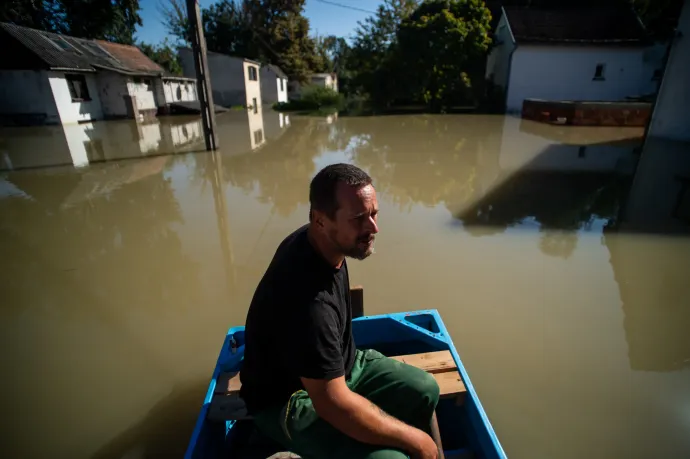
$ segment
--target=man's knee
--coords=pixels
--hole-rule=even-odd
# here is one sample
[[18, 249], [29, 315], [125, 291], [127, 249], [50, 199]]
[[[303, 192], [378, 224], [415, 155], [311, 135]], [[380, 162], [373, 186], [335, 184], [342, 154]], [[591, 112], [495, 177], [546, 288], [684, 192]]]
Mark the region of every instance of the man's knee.
[[393, 449], [379, 449], [371, 452], [362, 459], [409, 459], [408, 455], [400, 451]]
[[414, 380], [410, 382], [412, 388], [419, 396], [423, 400], [431, 406], [436, 406], [440, 396], [440, 389], [436, 380], [433, 375], [422, 370], [420, 370], [418, 377], [414, 378]]

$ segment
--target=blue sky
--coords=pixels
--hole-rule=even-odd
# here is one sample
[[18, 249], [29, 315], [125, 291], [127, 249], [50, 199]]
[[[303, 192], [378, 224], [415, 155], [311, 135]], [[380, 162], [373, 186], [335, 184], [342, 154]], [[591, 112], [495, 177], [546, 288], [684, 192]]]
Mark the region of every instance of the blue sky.
[[[347, 37], [353, 34], [359, 20], [362, 20], [370, 14], [361, 11], [340, 7], [317, 0], [306, 0], [305, 15], [309, 20], [312, 34], [333, 35]], [[161, 1], [166, 2], [166, 0], [140, 0], [141, 9], [140, 14], [144, 25], [137, 28], [136, 37], [137, 41], [143, 41], [149, 43], [158, 43], [165, 39], [166, 33], [161, 23], [158, 7]], [[381, 0], [325, 0], [360, 9], [374, 11]], [[205, 7], [216, 2], [213, 0], [200, 0], [201, 7]]]

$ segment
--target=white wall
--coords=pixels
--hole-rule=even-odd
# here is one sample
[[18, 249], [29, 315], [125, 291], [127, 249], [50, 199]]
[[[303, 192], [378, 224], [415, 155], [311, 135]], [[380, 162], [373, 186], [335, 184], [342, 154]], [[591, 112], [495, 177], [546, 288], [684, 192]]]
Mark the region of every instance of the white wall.
[[127, 85], [128, 79], [126, 76], [112, 72], [102, 71], [97, 74], [96, 80], [99, 92], [103, 113], [105, 117], [123, 117], [127, 116], [127, 111], [124, 97], [129, 94]]
[[[239, 58], [216, 53], [208, 52], [207, 57], [209, 71], [213, 93], [214, 104], [227, 107], [234, 105], [242, 105], [246, 104], [247, 97], [245, 91], [245, 85], [244, 60]], [[183, 69], [183, 76], [190, 78], [196, 78], [196, 73], [191, 49], [185, 48], [181, 48], [179, 51], [180, 62]]]
[[266, 142], [266, 132], [263, 119], [263, 113], [261, 109], [256, 113], [249, 109], [248, 114], [248, 132], [250, 140], [250, 146], [252, 150], [258, 148]]
[[[276, 83], [277, 90], [278, 96], [278, 102], [288, 102], [288, 78], [277, 78]], [[282, 82], [282, 88], [280, 87]]]
[[[268, 66], [262, 67], [260, 72], [262, 100], [264, 104], [272, 104], [278, 102], [288, 102], [287, 91], [287, 84], [288, 82], [286, 78], [282, 78]], [[281, 80], [283, 84], [283, 88], [281, 91]]]
[[[548, 46], [521, 45], [514, 52], [510, 69], [507, 108], [508, 112], [521, 112], [523, 100], [529, 98], [552, 100], [585, 100], [614, 101], [641, 94], [645, 84], [644, 79], [643, 48]], [[593, 81], [596, 67], [599, 63], [606, 64], [605, 81]]]
[[690, 0], [686, 0], [678, 24], [678, 30], [682, 35], [676, 39], [671, 52], [650, 125], [649, 135], [676, 140], [690, 141], [690, 118], [687, 111], [690, 106]]
[[[153, 84], [153, 78], [149, 77], [144, 78], [142, 77], [137, 79], [139, 81], [134, 83], [134, 79], [130, 78], [127, 83], [128, 90], [130, 95], [136, 97], [136, 104], [139, 110], [153, 110], [157, 109], [156, 100], [155, 100]], [[144, 81], [148, 81], [152, 84], [150, 89]]]
[[59, 114], [48, 78], [48, 72], [44, 71], [20, 70], [5, 70], [0, 72], [0, 115], [18, 114], [45, 115], [45, 122], [51, 124], [60, 122]]
[[516, 48], [504, 14], [497, 25], [496, 44], [487, 58], [486, 77], [505, 90], [507, 84], [508, 70], [511, 56], [511, 52]]
[[88, 121], [102, 119], [103, 117], [98, 88], [95, 76], [91, 74], [84, 74], [89, 94], [91, 100], [74, 102], [71, 96], [64, 72], [48, 72], [48, 80], [53, 92], [58, 112], [62, 123], [77, 123], [81, 121]]
[[163, 83], [165, 102], [168, 103], [183, 101], [194, 101], [198, 100], [195, 81], [173, 80], [164, 79]]
[[[243, 64], [243, 68], [245, 80], [246, 96], [246, 107], [257, 105], [256, 110], [261, 111], [262, 102], [260, 78], [258, 78], [259, 74], [259, 66], [253, 63], [244, 61]], [[249, 80], [249, 68], [253, 66], [256, 70], [257, 76], [257, 80]]]

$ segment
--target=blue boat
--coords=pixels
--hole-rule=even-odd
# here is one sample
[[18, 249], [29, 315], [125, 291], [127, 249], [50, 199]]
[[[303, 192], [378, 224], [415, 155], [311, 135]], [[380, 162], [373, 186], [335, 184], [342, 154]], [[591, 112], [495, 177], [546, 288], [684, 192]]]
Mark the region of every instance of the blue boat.
[[[356, 317], [353, 321], [353, 335], [358, 349], [373, 348], [386, 355], [420, 367], [433, 374], [441, 388], [441, 397], [436, 412], [445, 458], [498, 459], [506, 456], [475, 391], [465, 367], [437, 310], [421, 310], [412, 312]], [[282, 450], [279, 446], [258, 434], [239, 397], [239, 373], [242, 364], [244, 345], [244, 327], [233, 327], [228, 330], [185, 456], [186, 459], [230, 458], [235, 459], [260, 458], [264, 459]]]

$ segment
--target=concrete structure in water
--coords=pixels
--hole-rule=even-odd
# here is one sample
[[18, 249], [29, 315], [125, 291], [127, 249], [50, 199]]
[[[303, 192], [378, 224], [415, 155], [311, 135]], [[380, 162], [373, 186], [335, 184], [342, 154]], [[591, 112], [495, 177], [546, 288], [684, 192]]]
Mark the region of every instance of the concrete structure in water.
[[[208, 51], [207, 54], [208, 68], [211, 79], [211, 84], [214, 104], [225, 107], [236, 106], [240, 105], [258, 112], [262, 105], [262, 94], [259, 76], [260, 63], [249, 59], [217, 53]], [[194, 77], [196, 73], [192, 49], [184, 47], [177, 50], [183, 70], [183, 74], [188, 77]]]
[[621, 101], [655, 93], [665, 49], [665, 44], [655, 44], [649, 41], [644, 27], [630, 7], [561, 9], [525, 8], [504, 7], [496, 30], [495, 45], [487, 60], [486, 77], [503, 95], [506, 113], [519, 113], [526, 98], [553, 101]]
[[688, 107], [690, 107], [690, 0], [686, 0], [679, 18], [677, 28], [677, 34], [672, 44], [650, 124], [648, 132], [649, 137], [656, 137], [679, 141], [690, 142], [690, 116], [688, 116]]
[[152, 117], [160, 112], [165, 113], [169, 103], [176, 101], [177, 91], [165, 91], [165, 87], [182, 84], [187, 88], [183, 98], [196, 100], [196, 81], [167, 75], [161, 67], [152, 61], [136, 47], [97, 40], [89, 40], [51, 33], [0, 22], [0, 33], [3, 43], [0, 55], [0, 118], [6, 124], [62, 124], [79, 123], [106, 119], [129, 118], [143, 119]]

